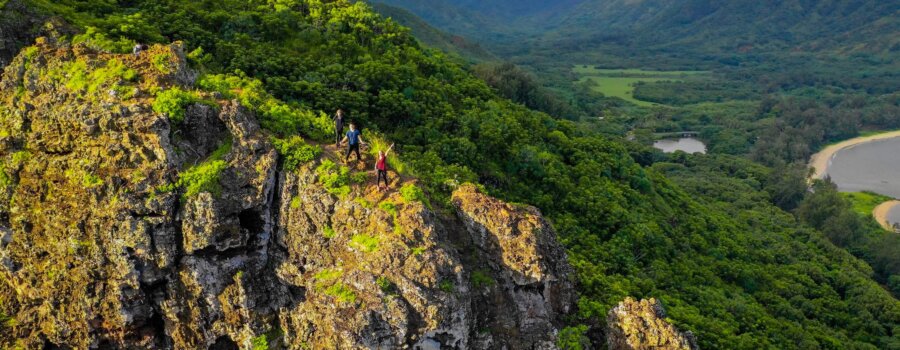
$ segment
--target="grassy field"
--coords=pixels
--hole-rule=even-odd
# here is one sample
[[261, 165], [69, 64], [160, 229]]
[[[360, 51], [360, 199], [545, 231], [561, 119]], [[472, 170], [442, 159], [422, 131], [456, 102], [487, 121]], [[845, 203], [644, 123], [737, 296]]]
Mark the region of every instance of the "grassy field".
[[892, 200], [894, 198], [870, 192], [849, 192], [841, 194], [851, 201], [854, 211], [855, 211], [865, 216], [872, 216], [873, 214], [874, 208], [884, 202]]
[[581, 65], [576, 65], [573, 69], [574, 73], [582, 75], [618, 76], [637, 77], [651, 77], [674, 78], [703, 75], [710, 73], [706, 71], [658, 71], [638, 69], [599, 69], [593, 66]]
[[581, 76], [579, 83], [593, 82], [592, 89], [609, 97], [618, 97], [640, 106], [652, 106], [657, 104], [651, 102], [643, 101], [634, 98], [633, 94], [634, 90], [634, 85], [639, 82], [645, 82], [649, 83], [663, 81], [691, 79], [702, 79], [710, 72], [702, 71], [655, 71], [639, 69], [599, 69], [593, 66], [581, 65], [577, 65], [573, 68], [573, 72]]

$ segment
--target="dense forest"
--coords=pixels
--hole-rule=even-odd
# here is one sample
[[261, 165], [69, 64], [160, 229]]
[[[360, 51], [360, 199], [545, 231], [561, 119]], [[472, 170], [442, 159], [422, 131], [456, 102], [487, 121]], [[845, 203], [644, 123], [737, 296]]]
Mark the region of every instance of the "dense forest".
[[[195, 1], [159, 0], [26, 0], [47, 15], [61, 16], [78, 33], [65, 39], [114, 52], [127, 53], [135, 43], [184, 42], [193, 65], [202, 73], [198, 87], [240, 100], [259, 115], [263, 127], [278, 140], [297, 135], [323, 140], [323, 114], [342, 108], [369, 133], [397, 142], [397, 168], [423, 181], [436, 206], [447, 206], [449, 192], [463, 182], [477, 183], [504, 200], [535, 205], [553, 222], [577, 272], [578, 308], [559, 342], [564, 349], [581, 349], [603, 338], [599, 331], [610, 308], [628, 296], [662, 299], [674, 324], [695, 333], [702, 349], [900, 349], [900, 302], [883, 285], [898, 287], [896, 251], [878, 252], [889, 238], [849, 239], [845, 235], [877, 231], [866, 218], [857, 217], [827, 182], [818, 184], [814, 194], [807, 194], [803, 177], [780, 176], [778, 171], [797, 174], [792, 164], [803, 159], [822, 143], [855, 135], [861, 126], [891, 128], [897, 116], [897, 95], [869, 95], [896, 89], [888, 78], [845, 87], [861, 96], [825, 93], [839, 82], [803, 95], [807, 82], [790, 89], [791, 75], [769, 77], [778, 94], [753, 86], [722, 98], [738, 100], [706, 107], [694, 103], [719, 95], [714, 84], [685, 86], [699, 92], [676, 100], [642, 86], [639, 93], [674, 105], [650, 111], [595, 94], [569, 81], [563, 84], [544, 83], [513, 65], [493, 64], [469, 67], [439, 51], [421, 46], [406, 28], [373, 12], [366, 3], [341, 0]], [[666, 155], [623, 138], [628, 130], [658, 132], [701, 126], [715, 156]], [[177, 106], [191, 102], [191, 92], [162, 92], [156, 97]], [[748, 79], [726, 79], [739, 87], [763, 76], [751, 72]], [[743, 74], [738, 68], [716, 73], [717, 77]], [[850, 218], [836, 227], [830, 217]], [[812, 113], [832, 118], [805, 118]], [[591, 116], [608, 115], [601, 123]]]

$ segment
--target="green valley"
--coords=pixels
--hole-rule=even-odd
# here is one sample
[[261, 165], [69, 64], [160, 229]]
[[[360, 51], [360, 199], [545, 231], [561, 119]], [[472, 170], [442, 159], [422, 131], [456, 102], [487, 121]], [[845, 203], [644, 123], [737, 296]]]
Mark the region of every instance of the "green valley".
[[[0, 63], [5, 65], [0, 94], [0, 348], [371, 349], [623, 349], [663, 347], [678, 349], [900, 349], [900, 236], [885, 231], [862, 212], [877, 200], [865, 194], [842, 195], [830, 180], [809, 181], [806, 161], [821, 146], [872, 130], [900, 128], [900, 98], [891, 2], [860, 0], [779, 3], [686, 1], [386, 1], [390, 6], [347, 0], [10, 0], [0, 5]], [[652, 147], [655, 136], [691, 131], [708, 146], [709, 154], [665, 153]], [[340, 144], [333, 115], [340, 108], [362, 132], [362, 156], [349, 157], [352, 143]], [[383, 163], [389, 184], [383, 188], [372, 181]], [[393, 144], [389, 158], [375, 157]]]

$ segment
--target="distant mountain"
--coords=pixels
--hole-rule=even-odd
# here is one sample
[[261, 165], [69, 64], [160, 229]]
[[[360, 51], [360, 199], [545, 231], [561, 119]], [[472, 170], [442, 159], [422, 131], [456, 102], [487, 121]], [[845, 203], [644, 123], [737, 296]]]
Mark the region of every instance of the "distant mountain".
[[371, 3], [374, 10], [383, 16], [390, 18], [403, 25], [410, 28], [414, 36], [420, 41], [426, 45], [446, 52], [455, 54], [469, 61], [475, 62], [495, 60], [495, 56], [486, 50], [477, 43], [459, 35], [454, 35], [440, 30], [432, 26], [411, 12], [401, 8], [381, 3]]
[[387, 3], [406, 8], [441, 29], [473, 36], [481, 40], [491, 40], [500, 45], [508, 45], [512, 36], [539, 45], [554, 46], [561, 42], [577, 43], [576, 47], [583, 49], [610, 42], [638, 47], [677, 47], [692, 51], [725, 52], [768, 51], [790, 49], [795, 50], [886, 53], [900, 51], [900, 1], [862, 0], [828, 0], [820, 1], [798, 0], [776, 1], [741, 0], [725, 1], [703, 0], [569, 0], [548, 2], [532, 0], [522, 1], [499, 0], [487, 1], [461, 0], [382, 0]]

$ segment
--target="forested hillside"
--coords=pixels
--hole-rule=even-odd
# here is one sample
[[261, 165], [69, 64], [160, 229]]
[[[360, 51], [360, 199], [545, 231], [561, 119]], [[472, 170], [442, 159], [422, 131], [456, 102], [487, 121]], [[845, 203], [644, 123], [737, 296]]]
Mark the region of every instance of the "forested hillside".
[[[574, 268], [578, 302], [557, 343], [563, 349], [603, 347], [606, 312], [627, 297], [656, 297], [667, 307], [669, 319], [681, 329], [694, 332], [702, 349], [900, 349], [900, 302], [873, 279], [873, 267], [831, 243], [823, 233], [799, 222], [789, 213], [769, 203], [772, 196], [761, 184], [771, 170], [757, 165], [726, 161], [704, 170], [732, 175], [716, 181], [680, 174], [693, 158], [669, 158], [634, 144], [593, 131], [589, 126], [547, 115], [500, 97], [497, 91], [440, 52], [421, 47], [406, 28], [379, 16], [366, 3], [341, 0], [212, 0], [190, 1], [166, 0], [24, 0], [40, 12], [61, 17], [80, 34], [62, 39], [63, 45], [84, 45], [109, 52], [128, 53], [135, 42], [167, 44], [182, 40], [192, 66], [200, 73], [196, 91], [162, 90], [149, 97], [161, 111], [177, 112], [192, 103], [204, 104], [203, 95], [235, 100], [256, 114], [267, 136], [274, 139], [282, 158], [306, 150], [305, 143], [325, 139], [328, 121], [324, 114], [342, 108], [370, 134], [396, 143], [398, 156], [393, 165], [403, 175], [421, 181], [429, 197], [411, 190], [407, 197], [435, 206], [437, 212], [452, 210], [451, 193], [470, 181], [503, 200], [537, 206], [554, 226]], [[15, 320], [21, 296], [13, 286], [0, 284], [0, 345], [16, 344], [7, 328], [22, 330]], [[27, 151], [30, 146], [11, 126], [1, 131], [2, 139]], [[24, 154], [3, 154], [3, 171], [18, 168]], [[22, 106], [16, 92], [8, 91], [5, 111]], [[29, 322], [35, 333], [59, 333], [57, 327]], [[351, 180], [323, 169], [336, 187]], [[69, 312], [49, 302], [41, 305], [50, 313]], [[327, 289], [350, 299], [337, 283]], [[98, 180], [87, 176], [77, 182], [93, 186]], [[442, 284], [443, 294], [464, 293]], [[315, 264], [316, 255], [302, 256], [308, 264]], [[4, 187], [15, 188], [15, 181], [5, 180]]]

